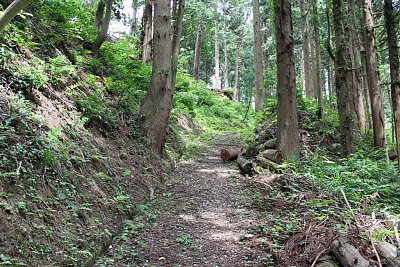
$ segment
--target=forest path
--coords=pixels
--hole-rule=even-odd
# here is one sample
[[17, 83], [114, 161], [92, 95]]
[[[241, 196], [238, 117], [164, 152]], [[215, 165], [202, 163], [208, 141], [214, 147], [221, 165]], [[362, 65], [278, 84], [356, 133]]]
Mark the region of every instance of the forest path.
[[127, 223], [124, 231], [115, 241], [106, 255], [97, 261], [96, 266], [264, 266], [258, 256], [262, 254], [255, 251], [242, 240], [248, 229], [257, 225], [257, 211], [246, 207], [250, 197], [243, 188], [244, 179], [235, 166], [222, 162], [219, 156], [221, 147], [227, 147], [241, 142], [232, 132], [218, 137], [206, 145], [206, 151], [197, 156], [194, 160], [180, 162], [171, 179], [165, 186], [162, 192], [158, 193], [154, 199], [147, 204], [139, 207], [141, 212], [136, 221]]

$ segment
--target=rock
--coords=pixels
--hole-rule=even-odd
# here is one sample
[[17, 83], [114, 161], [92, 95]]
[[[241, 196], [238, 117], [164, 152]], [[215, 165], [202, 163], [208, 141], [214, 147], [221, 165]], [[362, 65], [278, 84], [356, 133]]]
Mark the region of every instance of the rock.
[[383, 242], [377, 245], [376, 244], [376, 248], [380, 256], [381, 256], [387, 259], [393, 259], [397, 257], [397, 247], [387, 242]]

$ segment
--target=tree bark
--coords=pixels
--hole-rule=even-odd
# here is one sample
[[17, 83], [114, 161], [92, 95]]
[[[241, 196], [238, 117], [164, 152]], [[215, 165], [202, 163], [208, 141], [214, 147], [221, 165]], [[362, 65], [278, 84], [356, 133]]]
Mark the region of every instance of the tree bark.
[[99, 31], [100, 31], [103, 24], [104, 11], [105, 7], [105, 2], [104, 0], [100, 0], [97, 7], [95, 16], [94, 25]]
[[254, 52], [255, 74], [255, 84], [256, 88], [255, 101], [255, 111], [262, 111], [265, 98], [265, 93], [263, 87], [264, 80], [263, 73], [263, 64], [262, 41], [262, 37], [260, 27], [260, 17], [259, 4], [259, 0], [253, 0], [253, 17], [254, 39]]
[[137, 18], [138, 4], [138, 0], [133, 0], [132, 5], [133, 10], [132, 15], [131, 27], [130, 32], [132, 36], [136, 36], [137, 34]]
[[275, 23], [277, 58], [277, 76], [278, 104], [278, 115], [277, 144], [277, 148], [283, 152], [286, 157], [299, 156], [299, 136], [298, 123], [297, 104], [294, 69], [294, 47], [292, 31], [291, 8], [289, 0], [274, 0], [275, 19]]
[[151, 82], [143, 104], [140, 110], [138, 118], [138, 122], [140, 126], [144, 127], [146, 134], [151, 141], [154, 148], [160, 155], [165, 155], [165, 140], [169, 117], [172, 105], [172, 97], [173, 89], [171, 86], [171, 77], [172, 73], [171, 66], [172, 62], [171, 35], [171, 27], [170, 4], [170, 0], [157, 0], [154, 4], [154, 48], [153, 46], [154, 55]]
[[144, 12], [142, 20], [143, 20], [142, 42], [142, 63], [147, 64], [151, 62], [152, 60], [152, 53], [153, 31], [153, 0], [147, 0], [146, 3]]
[[314, 91], [312, 82], [312, 78], [310, 58], [310, 52], [309, 35], [307, 17], [309, 10], [307, 2], [308, 1], [302, 0], [300, 2], [302, 22], [302, 35], [303, 43], [302, 47], [303, 61], [304, 77], [304, 81], [305, 93], [307, 98], [313, 98], [314, 96]]
[[200, 78], [200, 73], [201, 55], [202, 36], [202, 33], [203, 35], [204, 26], [201, 22], [198, 27], [196, 43], [195, 50], [194, 69], [194, 76], [195, 80], [199, 80]]
[[364, 20], [366, 36], [366, 42], [365, 49], [366, 47], [367, 65], [367, 78], [369, 86], [369, 91], [371, 102], [371, 108], [373, 128], [374, 138], [374, 146], [382, 148], [386, 146], [386, 140], [384, 120], [384, 116], [382, 107], [382, 103], [381, 90], [379, 82], [378, 65], [378, 58], [375, 40], [374, 25], [374, 21], [372, 13], [371, 0], [364, 0]]
[[312, 4], [313, 8], [314, 31], [315, 53], [315, 86], [318, 102], [318, 118], [322, 120], [323, 114], [323, 92], [321, 72], [322, 71], [321, 66], [321, 60], [320, 43], [319, 22], [319, 17], [318, 13], [317, 0], [313, 0]]
[[221, 91], [222, 87], [221, 85], [220, 70], [220, 60], [219, 41], [219, 29], [218, 16], [218, 12], [216, 8], [215, 11], [215, 17], [216, 15], [215, 22], [215, 56], [215, 90], [217, 91]]
[[98, 51], [101, 46], [104, 42], [106, 40], [109, 27], [111, 19], [112, 10], [113, 0], [107, 0], [106, 5], [106, 11], [103, 23], [102, 22], [102, 26], [98, 35], [92, 46], [93, 51]]
[[332, 252], [341, 264], [342, 266], [351, 267], [370, 267], [375, 266], [371, 264], [366, 259], [362, 257], [359, 251], [353, 246], [349, 243], [348, 243], [346, 239], [342, 237], [339, 237], [332, 242], [330, 247]]
[[396, 144], [396, 150], [398, 157], [398, 168], [400, 171], [400, 92], [399, 69], [399, 65], [398, 60], [399, 60], [397, 43], [396, 38], [397, 23], [399, 23], [395, 19], [393, 7], [392, 0], [385, 0], [384, 12], [385, 16], [385, 23], [387, 32], [389, 51], [390, 68], [391, 86], [391, 93], [392, 105], [394, 121], [395, 134]]
[[234, 82], [233, 99], [237, 101], [239, 101], [238, 93], [239, 87], [238, 89], [239, 73], [239, 59], [241, 43], [241, 35], [238, 35], [236, 43], [235, 60], [235, 71]]
[[176, 82], [177, 68], [179, 56], [180, 48], [180, 43], [182, 32], [183, 21], [183, 17], [185, 5], [185, 0], [179, 0], [179, 3], [177, 3], [177, 12], [174, 27], [172, 45], [172, 60], [171, 67], [172, 65], [171, 85], [172, 91], [174, 90]]
[[348, 39], [348, 29], [349, 25], [345, 22], [345, 18], [343, 14], [343, 7], [342, 0], [333, 0], [335, 40], [336, 45], [335, 66], [336, 73], [335, 78], [338, 111], [339, 115], [339, 120], [341, 140], [342, 155], [346, 157], [355, 151], [353, 132], [354, 130], [354, 122], [353, 113], [350, 106], [353, 101], [353, 95], [351, 91], [351, 82], [352, 78], [350, 53], [347, 41]]
[[[355, 113], [357, 117], [357, 123], [356, 125], [358, 130], [366, 131], [366, 119], [363, 101], [362, 82], [361, 77], [360, 54], [360, 45], [358, 33], [356, 26], [349, 29], [349, 46], [351, 58], [352, 81], [352, 85], [354, 97], [354, 107]], [[357, 26], [358, 22], [362, 19], [356, 15], [356, 9], [359, 7], [352, 1], [348, 1], [348, 15], [351, 25]]]
[[14, 0], [6, 9], [1, 15], [0, 18], [0, 34], [5, 28], [12, 20], [18, 13], [30, 4], [32, 0]]
[[282, 163], [285, 157], [282, 151], [270, 149], [268, 149], [264, 151], [259, 154], [263, 157], [279, 164]]
[[229, 71], [228, 50], [227, 37], [225, 32], [224, 43], [224, 91], [227, 91], [229, 87]]

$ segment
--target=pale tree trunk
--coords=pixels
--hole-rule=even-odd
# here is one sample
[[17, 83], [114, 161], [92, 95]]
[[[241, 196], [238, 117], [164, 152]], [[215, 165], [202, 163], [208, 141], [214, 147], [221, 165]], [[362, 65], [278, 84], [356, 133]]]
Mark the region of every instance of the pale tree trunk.
[[239, 71], [239, 60], [240, 50], [242, 39], [241, 41], [242, 36], [240, 35], [238, 35], [236, 43], [235, 60], [235, 69], [234, 84], [233, 99], [239, 101], [238, 93], [239, 87], [238, 89]]
[[103, 24], [104, 11], [105, 7], [105, 0], [100, 0], [97, 7], [95, 16], [94, 25], [98, 30], [100, 30]]
[[221, 91], [222, 85], [221, 87], [220, 68], [220, 60], [219, 41], [219, 29], [218, 16], [218, 12], [219, 11], [215, 10], [215, 17], [216, 15], [215, 22], [215, 90], [217, 91]]
[[142, 63], [147, 64], [151, 62], [152, 60], [152, 53], [153, 31], [153, 0], [147, 0], [146, 3], [142, 20], [143, 20], [142, 42]]
[[131, 35], [136, 36], [137, 34], [137, 20], [138, 4], [138, 0], [133, 0], [132, 6], [133, 10], [132, 15], [131, 27], [130, 31]]
[[0, 32], [2, 32], [5, 28], [19, 12], [29, 5], [32, 1], [33, 0], [14, 0], [6, 9], [0, 16]]
[[315, 88], [318, 101], [318, 118], [322, 120], [323, 114], [323, 92], [321, 72], [322, 71], [321, 66], [321, 60], [320, 43], [319, 22], [319, 17], [318, 13], [317, 0], [313, 0], [313, 9], [314, 31], [315, 53]]
[[103, 23], [102, 22], [102, 26], [98, 35], [92, 46], [94, 52], [95, 51], [99, 50], [99, 49], [106, 39], [111, 19], [112, 10], [113, 0], [107, 0], [106, 5], [106, 11]]
[[354, 130], [354, 122], [353, 113], [350, 106], [353, 101], [353, 94], [351, 91], [351, 82], [352, 78], [350, 53], [347, 40], [348, 40], [348, 28], [343, 12], [342, 0], [333, 0], [335, 40], [336, 45], [335, 66], [335, 79], [337, 99], [337, 104], [338, 108], [342, 151], [342, 155], [346, 157], [355, 151], [353, 132]]
[[151, 81], [146, 97], [139, 113], [138, 119], [139, 125], [143, 126], [149, 139], [157, 152], [162, 155], [166, 155], [164, 146], [169, 117], [172, 104], [172, 97], [173, 89], [171, 86], [171, 77], [172, 73], [171, 66], [172, 62], [171, 35], [171, 27], [170, 4], [170, 0], [156, 0], [154, 6], [154, 33], [153, 48], [154, 56]]
[[260, 17], [259, 4], [259, 0], [253, 0], [253, 17], [254, 39], [254, 52], [255, 74], [255, 84], [256, 88], [255, 101], [255, 111], [262, 111], [265, 98], [265, 93], [263, 87], [264, 80], [263, 73], [263, 64], [262, 41], [262, 37], [260, 27]]
[[398, 21], [395, 21], [394, 11], [393, 7], [392, 0], [385, 0], [385, 4], [384, 8], [385, 12], [385, 21], [388, 39], [389, 53], [390, 66], [391, 86], [391, 91], [392, 105], [394, 121], [395, 134], [396, 144], [396, 150], [398, 157], [398, 168], [400, 171], [400, 87], [399, 76], [398, 49], [396, 39], [396, 33], [397, 25]]
[[229, 87], [229, 69], [228, 52], [227, 38], [225, 35], [224, 42], [224, 91], [227, 91]]
[[371, 108], [372, 118], [374, 137], [374, 147], [386, 147], [386, 139], [384, 121], [384, 116], [382, 106], [382, 102], [381, 91], [379, 82], [378, 65], [378, 58], [376, 46], [375, 42], [374, 27], [374, 22], [372, 12], [371, 4], [371, 0], [364, 0], [364, 21], [366, 36], [366, 42], [365, 49], [366, 47], [367, 65], [367, 78], [369, 86], [369, 91], [371, 102]]
[[194, 76], [195, 80], [199, 80], [200, 78], [200, 73], [201, 55], [202, 36], [204, 28], [204, 27], [202, 23], [200, 23], [198, 27], [196, 43], [195, 51], [194, 68]]
[[277, 56], [277, 74], [278, 108], [278, 115], [277, 119], [278, 123], [277, 136], [277, 148], [283, 152], [286, 157], [295, 157], [299, 156], [299, 133], [298, 124], [297, 105], [294, 68], [294, 47], [292, 31], [291, 8], [289, 0], [274, 0], [276, 42]]
[[316, 78], [316, 68], [315, 53], [314, 30], [312, 26], [312, 24], [309, 25], [310, 41], [309, 39], [310, 47], [310, 60], [311, 74], [311, 78], [310, 76], [312, 87], [312, 91], [310, 91], [310, 98], [312, 98], [316, 99], [317, 97]]
[[310, 48], [309, 35], [307, 17], [309, 11], [308, 6], [308, 1], [302, 0], [300, 2], [302, 22], [302, 37], [303, 41], [302, 50], [303, 58], [304, 80], [304, 85], [306, 96], [307, 98], [311, 98], [314, 97], [313, 90], [314, 92], [312, 81], [312, 76], [310, 58]]

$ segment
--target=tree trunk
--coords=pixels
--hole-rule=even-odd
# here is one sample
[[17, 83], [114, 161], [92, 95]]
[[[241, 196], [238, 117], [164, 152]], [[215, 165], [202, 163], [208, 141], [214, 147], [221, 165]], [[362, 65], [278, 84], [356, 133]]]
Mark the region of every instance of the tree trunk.
[[6, 9], [0, 16], [0, 32], [2, 32], [5, 28], [12, 20], [18, 13], [30, 4], [32, 0], [14, 0]]
[[386, 147], [386, 139], [384, 121], [384, 116], [382, 106], [382, 102], [381, 91], [379, 82], [378, 65], [378, 58], [376, 46], [375, 41], [374, 25], [374, 21], [372, 13], [371, 0], [364, 0], [364, 20], [366, 36], [366, 42], [365, 49], [366, 47], [367, 64], [367, 78], [369, 86], [369, 91], [371, 102], [371, 108], [372, 118], [374, 137], [374, 147]]
[[199, 80], [200, 78], [200, 71], [201, 57], [201, 53], [202, 37], [204, 26], [201, 22], [198, 27], [196, 43], [195, 51], [194, 68], [194, 76], [195, 80]]
[[314, 31], [315, 53], [315, 86], [318, 102], [318, 118], [322, 120], [323, 114], [323, 90], [322, 83], [321, 70], [322, 72], [321, 65], [321, 60], [320, 43], [319, 22], [319, 17], [318, 13], [317, 0], [313, 0], [312, 4], [313, 6]]
[[285, 157], [282, 151], [272, 149], [268, 149], [260, 153], [261, 156], [265, 158], [273, 161], [279, 164], [282, 163]]
[[180, 49], [180, 43], [182, 32], [183, 21], [183, 17], [185, 5], [185, 0], [179, 0], [179, 3], [177, 3], [177, 12], [175, 21], [174, 26], [172, 45], [172, 61], [171, 65], [172, 65], [171, 85], [172, 91], [174, 90], [176, 82], [177, 68]]
[[222, 87], [221, 85], [220, 70], [220, 60], [219, 41], [219, 29], [218, 16], [218, 12], [219, 11], [215, 10], [215, 16], [216, 14], [215, 23], [215, 90], [217, 91], [221, 91]]
[[229, 65], [228, 56], [228, 52], [227, 37], [225, 32], [224, 45], [224, 91], [227, 91], [229, 87]]
[[375, 266], [371, 264], [366, 259], [362, 257], [359, 251], [353, 246], [344, 238], [343, 237], [339, 237], [332, 242], [330, 246], [332, 252], [341, 264], [342, 266], [351, 267], [370, 267]]
[[[361, 77], [360, 54], [360, 44], [359, 39], [358, 32], [356, 27], [351, 27], [349, 33], [349, 46], [351, 58], [352, 81], [352, 85], [354, 96], [354, 107], [355, 113], [357, 117], [357, 129], [366, 132], [366, 119], [363, 101], [362, 84]], [[348, 1], [348, 16], [351, 22], [351, 25], [357, 25], [357, 23], [361, 18], [356, 15], [356, 9], [359, 7], [352, 1]]]
[[398, 60], [399, 60], [397, 44], [396, 37], [397, 22], [395, 19], [393, 7], [392, 0], [385, 0], [385, 21], [388, 39], [389, 53], [390, 66], [391, 88], [392, 107], [393, 111], [395, 133], [396, 145], [396, 150], [398, 157], [398, 168], [400, 171], [400, 93], [399, 70], [399, 65]]
[[103, 20], [102, 26], [98, 35], [92, 46], [93, 50], [94, 51], [98, 51], [101, 46], [104, 42], [106, 40], [109, 27], [111, 19], [112, 10], [113, 0], [107, 0], [106, 5], [106, 11], [104, 21]]
[[305, 93], [307, 98], [313, 98], [314, 96], [314, 91], [312, 82], [312, 78], [310, 58], [310, 48], [309, 37], [307, 17], [309, 10], [307, 1], [303, 0], [300, 1], [300, 2], [302, 22], [302, 35], [303, 43], [302, 47], [303, 61], [304, 77], [304, 81]]
[[255, 74], [255, 84], [256, 88], [255, 103], [255, 111], [262, 111], [265, 98], [265, 93], [263, 87], [264, 80], [263, 73], [263, 64], [262, 41], [262, 37], [260, 27], [260, 17], [259, 4], [259, 0], [253, 0], [253, 17], [254, 39], [254, 52]]
[[283, 152], [286, 157], [299, 156], [299, 135], [298, 124], [297, 105], [295, 81], [294, 66], [294, 47], [292, 31], [291, 8], [289, 0], [274, 0], [275, 18], [276, 43], [277, 55], [277, 79], [278, 101], [278, 118], [277, 141], [277, 148]]
[[153, 46], [154, 55], [151, 82], [146, 96], [138, 117], [139, 125], [143, 126], [149, 139], [157, 152], [162, 155], [166, 155], [164, 146], [169, 117], [172, 105], [172, 97], [173, 89], [171, 86], [171, 77], [172, 73], [171, 66], [172, 61], [171, 36], [171, 27], [170, 4], [170, 0], [156, 0], [154, 6], [154, 48]]
[[104, 0], [100, 0], [97, 7], [95, 16], [94, 25], [99, 31], [100, 31], [103, 24], [104, 11], [105, 7], [105, 2]]
[[241, 40], [242, 36], [240, 34], [237, 38], [236, 44], [235, 59], [235, 71], [234, 84], [233, 99], [239, 101], [238, 92], [239, 88], [238, 90], [239, 71], [239, 55], [241, 44]]
[[350, 63], [351, 63], [350, 53], [347, 41], [348, 39], [348, 29], [349, 25], [344, 20], [342, 0], [333, 0], [335, 39], [336, 44], [335, 67], [335, 79], [337, 99], [337, 104], [339, 116], [340, 131], [341, 139], [342, 155], [346, 157], [353, 153], [355, 149], [353, 136], [354, 126], [354, 119], [352, 113], [353, 113], [350, 106], [353, 101], [353, 95], [351, 91], [351, 84], [352, 76]]
[[153, 31], [153, 1], [151, 0], [147, 0], [142, 20], [143, 20], [142, 42], [142, 63], [147, 64], [151, 62], [152, 60], [152, 53]]
[[137, 34], [137, 18], [138, 4], [138, 0], [133, 0], [132, 6], [133, 10], [132, 15], [131, 27], [130, 32], [132, 36], [136, 36]]

